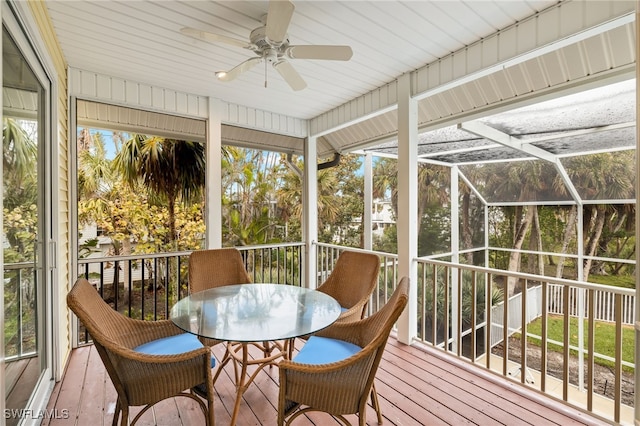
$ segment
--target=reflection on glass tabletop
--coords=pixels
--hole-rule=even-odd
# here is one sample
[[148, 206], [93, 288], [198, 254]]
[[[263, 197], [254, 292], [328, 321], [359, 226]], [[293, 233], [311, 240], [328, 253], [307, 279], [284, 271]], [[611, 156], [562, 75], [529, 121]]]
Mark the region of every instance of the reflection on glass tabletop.
[[321, 330], [335, 321], [342, 311], [336, 300], [322, 292], [288, 285], [253, 283], [218, 287], [195, 293], [177, 302], [173, 307], [170, 314], [172, 321], [183, 330], [205, 337], [222, 340], [242, 342], [255, 342], [285, 339], [301, 336]]

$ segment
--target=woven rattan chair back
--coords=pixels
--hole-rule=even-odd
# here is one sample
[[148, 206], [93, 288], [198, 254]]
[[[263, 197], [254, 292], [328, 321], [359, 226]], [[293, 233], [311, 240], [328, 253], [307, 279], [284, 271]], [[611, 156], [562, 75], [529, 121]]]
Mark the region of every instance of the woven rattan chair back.
[[385, 305], [377, 312], [359, 321], [335, 323], [315, 335], [345, 341], [363, 347], [360, 351], [341, 361], [321, 365], [301, 364], [294, 361], [281, 361], [279, 365], [280, 387], [278, 406], [278, 426], [290, 423], [300, 415], [309, 411], [321, 411], [334, 415], [346, 424], [350, 423], [342, 416], [350, 414], [358, 414], [360, 426], [366, 425], [367, 400], [370, 396], [378, 417], [378, 422], [383, 420], [374, 386], [374, 379], [391, 330], [407, 304], [409, 279], [406, 277], [401, 279], [393, 294]]
[[351, 321], [361, 319], [364, 315], [371, 295], [378, 283], [378, 277], [380, 269], [380, 260], [377, 255], [370, 253], [350, 251], [344, 251], [339, 256], [329, 276], [317, 289], [335, 298], [345, 311], [340, 315], [339, 322]]
[[210, 249], [193, 251], [189, 257], [188, 265], [190, 293], [193, 293], [211, 288], [234, 284], [244, 284], [252, 281], [247, 272], [240, 251], [234, 248], [223, 248], [219, 249]]
[[[197, 401], [205, 415], [207, 425], [213, 425], [213, 388], [211, 370], [211, 354], [209, 349], [205, 347], [181, 354], [167, 355], [151, 355], [135, 351], [134, 348], [154, 340], [177, 335], [183, 333], [170, 320], [156, 321], [146, 321], [129, 318], [112, 309], [100, 296], [93, 286], [84, 278], [79, 278], [67, 295], [67, 305], [76, 315], [90, 335], [117, 393], [117, 401], [113, 421], [115, 426], [120, 416], [122, 425], [132, 425], [154, 404], [166, 398], [177, 396], [186, 396]], [[207, 401], [206, 405], [192, 393], [182, 392], [198, 386], [204, 387]], [[129, 424], [129, 406], [145, 406]]]

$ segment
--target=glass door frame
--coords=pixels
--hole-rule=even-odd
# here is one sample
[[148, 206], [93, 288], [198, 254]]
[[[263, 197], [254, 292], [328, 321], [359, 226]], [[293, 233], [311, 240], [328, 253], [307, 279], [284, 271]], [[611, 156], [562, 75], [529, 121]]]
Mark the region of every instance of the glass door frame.
[[[55, 137], [56, 100], [55, 85], [51, 65], [43, 55], [42, 43], [34, 39], [37, 27], [33, 22], [28, 22], [31, 16], [28, 5], [10, 1], [3, 1], [1, 12], [3, 25], [11, 35], [42, 87], [42, 91], [39, 95], [38, 128], [38, 171], [39, 177], [38, 188], [38, 240], [36, 252], [36, 271], [38, 326], [39, 353], [43, 362], [38, 381], [25, 408], [34, 414], [43, 413], [54, 385], [55, 349], [59, 338], [56, 332], [58, 328], [58, 312], [61, 308], [55, 305], [57, 289], [56, 249], [58, 216], [52, 208], [57, 198], [52, 182], [57, 182], [53, 167], [55, 163], [54, 154], [57, 150], [57, 141]], [[0, 365], [0, 407], [3, 415], [0, 424], [4, 424], [5, 411], [5, 400], [4, 353]], [[20, 425], [40, 424], [42, 418], [33, 415], [22, 418]], [[4, 306], [0, 303], [0, 336], [4, 342]], [[0, 281], [0, 289], [4, 295], [4, 285]], [[0, 252], [0, 260], [4, 266], [4, 260]], [[2, 182], [0, 188], [4, 190]]]

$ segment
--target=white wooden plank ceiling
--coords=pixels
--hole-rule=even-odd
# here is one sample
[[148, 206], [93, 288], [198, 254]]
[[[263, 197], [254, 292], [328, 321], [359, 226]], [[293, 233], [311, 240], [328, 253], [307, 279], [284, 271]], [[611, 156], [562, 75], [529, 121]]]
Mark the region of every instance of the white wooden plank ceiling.
[[[61, 46], [70, 67], [207, 97], [299, 119], [311, 120], [393, 82], [401, 75], [440, 61], [451, 54], [500, 33], [557, 4], [557, 0], [412, 1], [294, 1], [295, 8], [288, 34], [290, 44], [329, 44], [350, 45], [355, 53], [350, 61], [320, 61], [296, 59], [291, 61], [308, 86], [305, 90], [294, 92], [271, 67], [257, 66], [231, 82], [219, 82], [214, 75], [215, 71], [229, 69], [253, 56], [253, 52], [222, 43], [207, 43], [181, 34], [180, 29], [187, 26], [246, 40], [268, 9], [268, 1], [175, 1], [167, 0], [113, 1], [55, 0], [46, 2]], [[635, 64], [635, 24], [627, 23], [502, 70], [424, 97], [419, 103], [420, 125], [424, 128], [437, 128], [464, 119], [488, 114], [489, 108], [548, 95], [554, 90], [569, 90], [594, 80], [620, 79], [631, 72]], [[396, 122], [395, 110], [324, 135], [319, 142], [323, 156], [379, 144], [394, 137]], [[301, 152], [300, 140], [269, 137], [269, 146], [291, 152]], [[613, 8], [624, 8], [625, 2], [592, 2], [590, 11], [611, 13]], [[590, 16], [564, 16], [559, 9], [558, 18], [566, 27], [589, 20]], [[259, 143], [255, 134], [245, 132], [246, 146]], [[513, 39], [513, 46], [530, 44], [540, 40]], [[561, 24], [556, 27], [538, 36], [551, 38]], [[242, 132], [236, 129], [229, 140], [242, 140]], [[499, 57], [500, 51], [486, 53]]]
[[291, 61], [308, 85], [307, 90], [293, 92], [272, 68], [267, 69], [268, 88], [264, 87], [264, 67], [258, 66], [236, 80], [228, 83], [217, 81], [213, 72], [229, 69], [252, 56], [252, 52], [222, 43], [206, 43], [181, 34], [179, 29], [188, 26], [247, 41], [250, 31], [261, 25], [260, 19], [268, 10], [268, 1], [114, 1], [56, 0], [47, 2], [51, 17], [69, 66], [201, 95], [212, 96], [226, 101], [300, 118], [309, 119], [393, 80], [402, 74], [418, 68], [495, 32], [556, 3], [556, 0], [488, 1], [295, 1], [295, 10], [288, 33], [291, 44], [329, 44], [350, 45], [354, 53], [350, 62], [298, 60]]

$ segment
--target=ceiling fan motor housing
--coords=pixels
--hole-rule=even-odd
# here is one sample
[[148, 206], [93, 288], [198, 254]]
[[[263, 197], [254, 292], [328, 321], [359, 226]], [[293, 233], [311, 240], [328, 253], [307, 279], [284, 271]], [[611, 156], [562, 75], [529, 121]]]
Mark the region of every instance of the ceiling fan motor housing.
[[282, 56], [289, 44], [289, 41], [286, 37], [281, 43], [277, 44], [268, 39], [266, 35], [266, 26], [262, 26], [255, 29], [251, 32], [250, 36], [250, 40], [252, 45], [252, 49], [257, 55], [262, 56], [269, 56], [267, 55], [264, 54], [272, 50], [276, 52], [278, 56]]

